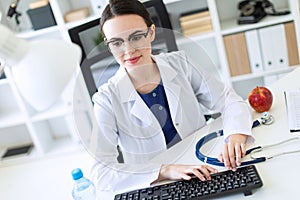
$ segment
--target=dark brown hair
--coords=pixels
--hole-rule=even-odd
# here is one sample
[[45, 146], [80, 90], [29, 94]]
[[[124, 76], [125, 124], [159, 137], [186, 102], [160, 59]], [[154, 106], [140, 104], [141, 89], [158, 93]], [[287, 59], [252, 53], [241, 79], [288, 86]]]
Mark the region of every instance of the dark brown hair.
[[116, 16], [128, 14], [135, 14], [141, 16], [144, 20], [147, 26], [150, 27], [153, 23], [149, 14], [147, 10], [141, 2], [137, 0], [109, 0], [109, 3], [105, 8], [100, 19], [100, 30], [104, 36], [103, 30], [102, 29], [105, 22], [110, 19]]

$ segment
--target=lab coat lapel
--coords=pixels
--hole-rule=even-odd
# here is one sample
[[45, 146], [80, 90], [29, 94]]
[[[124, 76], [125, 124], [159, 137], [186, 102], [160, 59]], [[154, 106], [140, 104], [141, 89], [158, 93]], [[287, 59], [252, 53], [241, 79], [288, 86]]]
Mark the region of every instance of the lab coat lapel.
[[149, 126], [151, 125], [153, 121], [152, 118], [152, 114], [150, 110], [139, 95], [136, 95], [135, 101], [132, 101], [132, 106], [130, 112], [133, 115], [142, 121], [145, 126]]
[[163, 84], [166, 94], [168, 101], [170, 111], [173, 122], [174, 123], [176, 123], [177, 115], [179, 114], [178, 111], [178, 105], [179, 107], [181, 88], [175, 82], [175, 77], [177, 76], [177, 72], [173, 69], [170, 67], [168, 62], [165, 61], [168, 59], [160, 59], [160, 57], [155, 58], [155, 59], [161, 73]]
[[164, 85], [166, 94], [168, 101], [170, 111], [173, 122], [176, 122], [177, 117], [178, 113], [178, 108], [180, 100], [180, 94], [181, 90], [180, 87], [172, 82], [166, 82]]
[[150, 110], [136, 91], [130, 79], [125, 70], [124, 70], [120, 73], [122, 73], [121, 77], [119, 80], [118, 85], [120, 93], [121, 101], [123, 103], [124, 103], [128, 104], [130, 112], [130, 114], [141, 120], [144, 126], [148, 126], [152, 124], [152, 114]]

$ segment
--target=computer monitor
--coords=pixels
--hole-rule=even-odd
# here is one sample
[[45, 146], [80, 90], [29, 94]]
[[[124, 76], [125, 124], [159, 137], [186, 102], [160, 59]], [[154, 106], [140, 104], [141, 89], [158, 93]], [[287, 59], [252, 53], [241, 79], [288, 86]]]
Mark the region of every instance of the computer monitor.
[[[111, 54], [108, 50], [106, 46], [102, 45], [98, 45], [100, 40], [101, 41], [99, 25], [100, 18], [96, 19], [68, 30], [70, 37], [72, 42], [78, 44], [82, 50], [82, 54], [81, 69], [90, 97], [97, 91], [97, 88], [107, 81], [118, 70], [119, 66], [116, 62]], [[156, 31], [156, 39], [152, 42], [153, 55], [164, 51], [166, 52], [178, 50], [174, 34], [172, 30], [172, 26], [165, 6], [162, 0], [151, 0], [144, 2], [144, 4], [150, 14], [152, 20], [157, 28]]]

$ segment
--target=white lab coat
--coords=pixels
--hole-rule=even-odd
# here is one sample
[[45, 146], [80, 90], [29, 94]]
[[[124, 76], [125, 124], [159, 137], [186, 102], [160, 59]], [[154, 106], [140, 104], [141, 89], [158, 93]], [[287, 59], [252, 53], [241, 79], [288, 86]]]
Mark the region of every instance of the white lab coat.
[[[107, 84], [100, 87], [98, 91], [93, 97], [94, 105], [94, 109], [97, 121], [92, 140], [94, 148], [92, 152], [96, 157], [97, 161], [93, 166], [91, 174], [96, 185], [99, 190], [120, 190], [135, 187], [146, 187], [158, 177], [158, 172], [160, 165], [152, 163], [149, 160], [167, 149], [164, 135], [160, 126], [155, 117], [136, 91], [131, 81], [124, 68], [120, 67], [115, 76], [110, 79]], [[251, 129], [252, 121], [248, 106], [234, 91], [215, 79], [204, 71], [200, 66], [192, 66], [184, 52], [179, 51], [152, 56], [155, 61], [160, 71], [163, 84], [168, 101], [172, 119], [175, 127], [181, 138], [185, 138], [197, 130], [205, 125], [205, 121], [204, 114], [199, 105], [200, 103], [207, 108], [221, 112], [224, 119], [223, 129], [226, 138], [230, 135], [236, 133], [242, 133], [251, 135]], [[124, 158], [124, 164], [118, 163], [117, 158], [118, 154], [116, 145], [120, 145]]]

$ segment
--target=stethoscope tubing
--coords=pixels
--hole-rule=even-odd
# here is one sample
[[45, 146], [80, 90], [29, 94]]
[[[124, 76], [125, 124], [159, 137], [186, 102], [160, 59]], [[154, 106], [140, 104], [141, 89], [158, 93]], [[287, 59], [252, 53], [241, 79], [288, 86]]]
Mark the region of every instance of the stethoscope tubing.
[[[206, 156], [202, 154], [200, 150], [203, 145], [209, 141], [220, 136], [223, 136], [223, 130], [219, 130], [218, 132], [213, 132], [201, 138], [196, 144], [196, 149], [195, 153], [197, 158], [202, 162], [218, 166], [225, 166], [223, 162], [221, 162], [216, 158]], [[291, 151], [287, 152], [283, 152], [279, 154], [267, 157], [254, 157], [252, 154], [262, 150], [263, 149], [276, 146], [299, 138], [295, 137], [277, 143], [275, 144], [263, 146], [258, 146], [251, 148], [246, 151], [246, 155], [250, 155], [250, 156], [252, 160], [244, 161], [241, 164], [241, 166], [247, 165], [254, 164], [266, 161], [268, 159], [278, 156], [291, 153], [296, 153], [300, 152], [300, 150]], [[254, 128], [262, 124], [259, 120], [255, 120], [252, 125], [252, 128]]]

